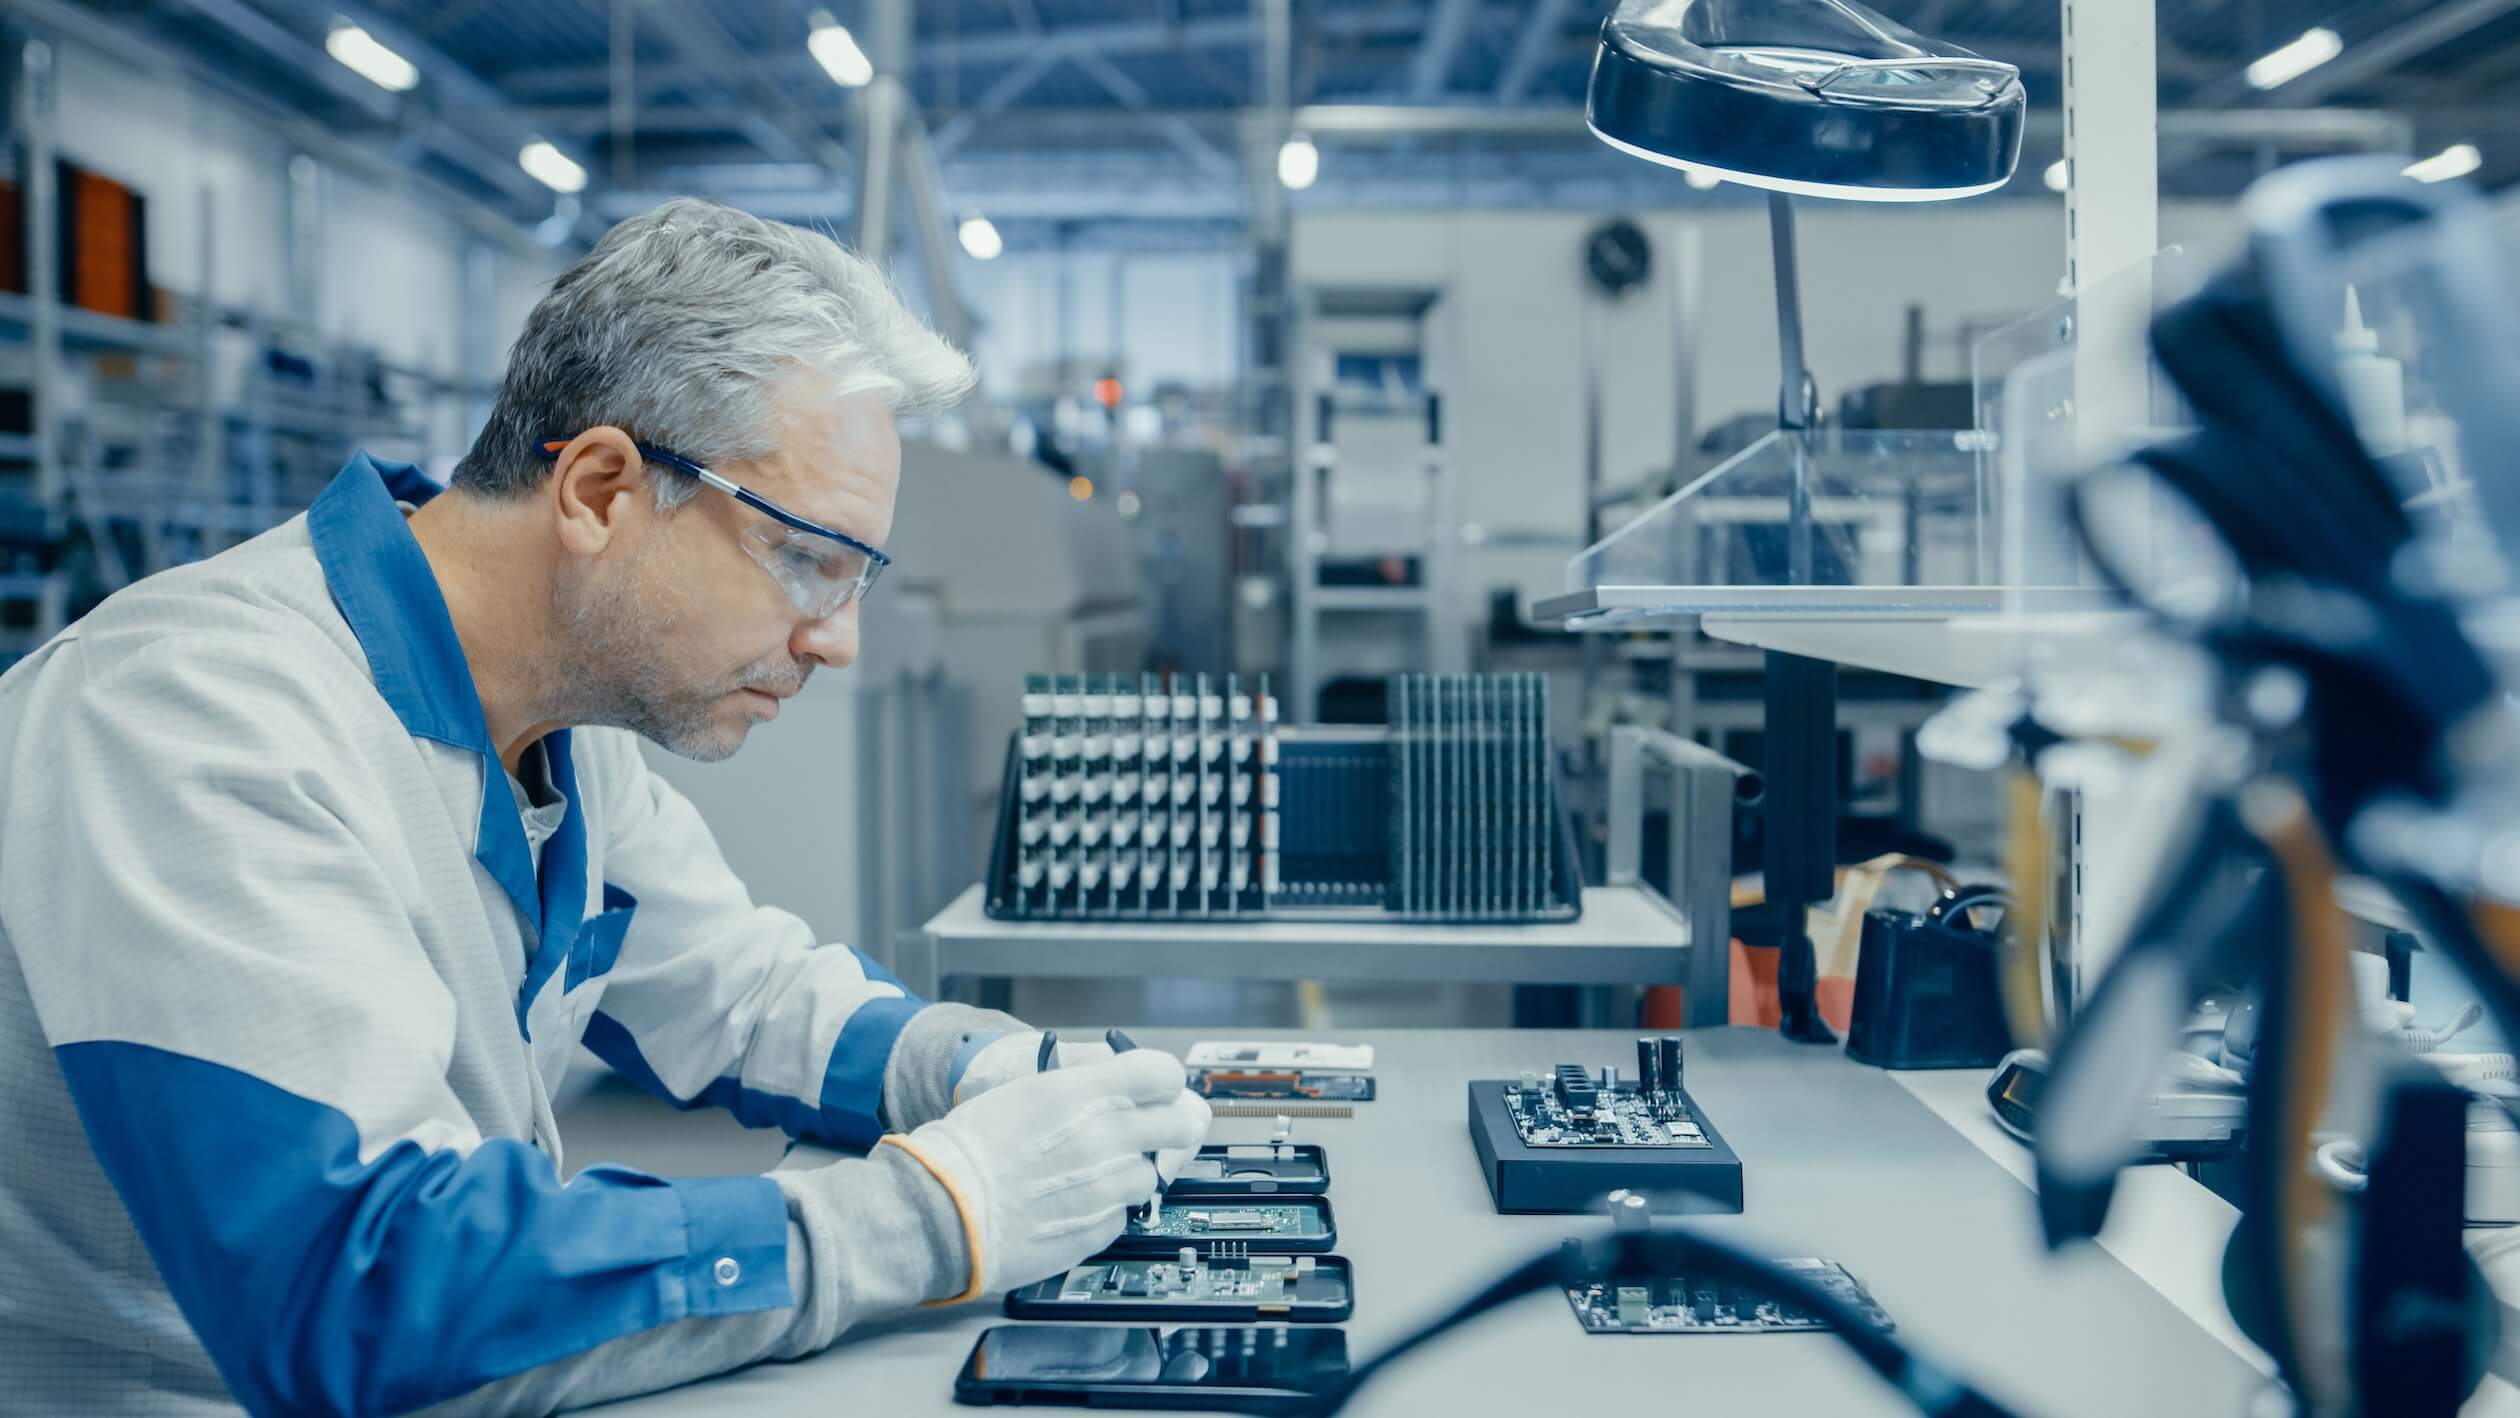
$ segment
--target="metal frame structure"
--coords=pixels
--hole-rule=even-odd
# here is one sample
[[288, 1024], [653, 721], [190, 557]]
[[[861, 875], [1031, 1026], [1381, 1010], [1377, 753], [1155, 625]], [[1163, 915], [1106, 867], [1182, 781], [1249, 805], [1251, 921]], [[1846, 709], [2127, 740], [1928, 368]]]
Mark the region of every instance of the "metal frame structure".
[[1405, 586], [1327, 586], [1319, 581], [1328, 539], [1326, 489], [1341, 473], [1333, 435], [1341, 409], [1335, 378], [1323, 379], [1335, 352], [1317, 344], [1324, 322], [1370, 310], [1387, 310], [1424, 323], [1439, 318], [1444, 292], [1438, 287], [1310, 287], [1295, 292], [1285, 346], [1293, 363], [1294, 412], [1304, 429], [1295, 452], [1287, 543], [1292, 623], [1286, 697], [1295, 722], [1310, 723], [1317, 717], [1320, 690], [1331, 675], [1324, 649], [1326, 619], [1349, 615], [1411, 615], [1420, 619], [1418, 671], [1436, 674], [1460, 673], [1468, 667], [1463, 630], [1454, 619], [1458, 542], [1440, 388], [1423, 388], [1411, 412], [1424, 420], [1426, 435], [1420, 467], [1426, 479], [1428, 516], [1423, 539], [1414, 545], [1375, 549], [1385, 555], [1415, 557], [1419, 568], [1416, 584]]
[[1735, 809], [1758, 800], [1765, 788], [1757, 772], [1703, 745], [1661, 730], [1625, 725], [1612, 728], [1609, 741], [1606, 882], [1613, 887], [1642, 886], [1642, 844], [1649, 770], [1667, 776], [1667, 878], [1669, 897], [1687, 917], [1693, 948], [1687, 964], [1684, 1023], [1690, 1026], [1720, 1026], [1729, 1022], [1730, 942], [1733, 935], [1731, 897]]
[[[1641, 209], [1737, 205], [1742, 193], [1681, 189], [1601, 153], [1582, 130], [1579, 97], [1597, 15], [1560, 0], [1406, 0], [1293, 14], [1284, 5], [1182, 0], [1163, 15], [1112, 19], [1108, 10], [1043, 0], [836, 0], [876, 62], [876, 81], [854, 92], [833, 86], [804, 50], [810, 0], [715, 8], [676, 0], [562, 0], [521, 10], [469, 1], [432, 10], [380, 0], [170, 0], [111, 24], [73, 0], [0, 0], [16, 14], [180, 52], [201, 81], [294, 115], [311, 134], [384, 165], [422, 169], [473, 217], [513, 235], [555, 219], [575, 241], [673, 191], [706, 191], [772, 216], [862, 226], [856, 210], [908, 175], [910, 200], [987, 212], [1013, 244], [1076, 244], [1159, 226], [1180, 242], [1231, 247], [1244, 224], [1272, 226], [1268, 154], [1287, 131], [1306, 131], [1330, 149], [1320, 184], [1294, 200], [1305, 209], [1554, 205]], [[2520, 0], [2444, 0], [2338, 11], [2328, 0], [2262, 0], [2254, 6], [2188, 5], [2165, 11], [2151, 51], [2163, 92], [2164, 177], [2187, 195], [2226, 195], [2287, 152], [2410, 149], [2466, 137], [2486, 146], [2489, 178], [2520, 177], [2520, 114], [2493, 102], [2520, 64]], [[1892, 19], [1921, 21], [1966, 49], [2021, 66], [2044, 113], [2066, 99], [2098, 9], [1978, 0], [1882, 0]], [[337, 16], [355, 21], [422, 67], [423, 84], [388, 95], [325, 58], [322, 35]], [[2347, 53], [2292, 85], [2260, 95], [2239, 77], [2249, 59], [2314, 23], [2344, 28]], [[510, 159], [529, 136], [560, 144], [591, 173], [586, 192], [557, 204]], [[2024, 165], [2035, 176], [2057, 153], [2065, 135], [2036, 121]], [[2047, 199], [2036, 181], [2014, 184], [2013, 196]]]
[[[127, 36], [99, 35], [91, 18], [47, 0], [8, 3], [21, 17], [11, 34], [8, 119], [17, 146], [27, 291], [0, 294], [0, 343], [24, 345], [29, 432], [0, 437], [0, 468], [24, 468], [0, 493], [19, 521], [20, 551], [0, 581], [0, 605], [13, 606], [0, 633], [0, 665], [62, 630], [87, 597], [108, 593], [158, 569], [230, 546], [296, 511], [362, 434], [390, 433], [420, 452], [429, 451], [425, 424], [382, 428], [363, 413], [367, 391], [343, 371], [388, 377], [423, 404], [479, 392], [459, 376], [402, 366], [316, 334], [313, 319], [323, 164], [306, 151], [290, 158], [275, 224], [288, 240], [289, 310], [284, 314], [228, 308], [203, 295], [214, 267], [214, 192], [152, 194], [162, 215], [192, 196], [194, 211], [173, 221], [191, 234], [194, 293], [176, 297], [169, 320], [133, 320], [78, 308], [59, 289], [61, 210], [55, 159], [64, 155], [57, 102], [55, 22], [78, 41], [165, 72], [181, 72], [181, 61]], [[226, 342], [239, 336], [253, 345], [240, 402], [221, 403], [214, 376]], [[259, 355], [283, 347], [314, 356], [318, 377], [304, 386], [280, 387]], [[117, 369], [109, 390], [73, 408], [72, 393], [109, 365]], [[44, 549], [29, 550], [23, 534], [37, 526]], [[292, 124], [248, 105], [293, 138]]]

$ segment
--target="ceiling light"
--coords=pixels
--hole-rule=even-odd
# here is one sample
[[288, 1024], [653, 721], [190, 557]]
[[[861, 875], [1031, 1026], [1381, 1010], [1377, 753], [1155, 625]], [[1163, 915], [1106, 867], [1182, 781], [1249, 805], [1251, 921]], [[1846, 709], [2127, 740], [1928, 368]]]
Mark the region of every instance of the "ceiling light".
[[974, 259], [984, 261], [993, 260], [1003, 252], [1003, 243], [1000, 233], [985, 216], [974, 215], [964, 219], [959, 225], [957, 234], [962, 248]]
[[1687, 186], [1695, 190], [1711, 190], [1721, 185], [1723, 180], [1717, 173], [1696, 168], [1689, 168], [1684, 171], [1684, 180]]
[[2430, 157], [2416, 161], [2403, 169], [2403, 174], [2426, 183], [2434, 183], [2466, 176], [2475, 172], [2482, 166], [2481, 151], [2473, 144], [2462, 143], [2453, 145]]
[[2343, 49], [2341, 39], [2335, 31], [2322, 27], [2313, 29], [2246, 66], [2245, 77], [2254, 88], [2261, 90], [2275, 89], [2335, 59]]
[[1277, 172], [1282, 185], [1291, 190], [1304, 190], [1313, 185], [1318, 176], [1320, 161], [1319, 150], [1307, 135], [1297, 133], [1283, 144], [1278, 155]]
[[587, 183], [587, 171], [547, 141], [538, 139], [525, 145], [517, 155], [518, 164], [532, 177], [557, 192], [566, 194], [580, 192]]
[[381, 88], [397, 93], [411, 90], [419, 80], [419, 69], [408, 60], [383, 44], [359, 25], [344, 21], [335, 23], [326, 37], [325, 48], [330, 57]]
[[2044, 184], [2051, 191], [2061, 193], [2067, 191], [2070, 175], [2067, 160], [2060, 159], [2047, 167], [2044, 172]]
[[874, 66], [847, 28], [839, 23], [826, 11], [816, 11], [811, 18], [808, 45], [809, 52], [834, 83], [844, 87], [864, 87], [874, 76]]

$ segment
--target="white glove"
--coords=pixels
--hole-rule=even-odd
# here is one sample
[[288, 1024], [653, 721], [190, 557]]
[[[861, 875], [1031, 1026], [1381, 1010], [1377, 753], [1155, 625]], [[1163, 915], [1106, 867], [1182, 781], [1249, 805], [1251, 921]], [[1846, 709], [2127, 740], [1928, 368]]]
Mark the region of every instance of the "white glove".
[[[953, 1104], [965, 1103], [1017, 1078], [1037, 1073], [1043, 1034], [1035, 1030], [1007, 1034], [985, 1046], [971, 1060], [954, 1090]], [[1056, 1067], [1063, 1070], [1101, 1062], [1115, 1056], [1109, 1044], [1097, 1041], [1061, 1042], [1055, 1046]]]
[[[1042, 1031], [1020, 1031], [994, 1040], [973, 1057], [956, 1087], [953, 1102], [958, 1106], [1018, 1078], [1033, 1076], [1040, 1071]], [[1054, 1067], [1061, 1070], [1097, 1063], [1116, 1056], [1112, 1046], [1102, 1041], [1062, 1041], [1053, 1046]], [[1161, 1183], [1170, 1184], [1198, 1150], [1195, 1146], [1158, 1151], [1156, 1162]]]
[[1129, 1206], [1148, 1200], [1161, 1183], [1146, 1154], [1169, 1151], [1185, 1157], [1204, 1139], [1211, 1115], [1206, 1101], [1186, 1090], [1183, 1066], [1170, 1055], [1148, 1049], [1079, 1067], [1014, 1079], [911, 1133], [880, 1139], [916, 1157], [955, 1199], [971, 1254], [970, 1284], [958, 1301], [1055, 1275], [1097, 1253], [1119, 1235]]

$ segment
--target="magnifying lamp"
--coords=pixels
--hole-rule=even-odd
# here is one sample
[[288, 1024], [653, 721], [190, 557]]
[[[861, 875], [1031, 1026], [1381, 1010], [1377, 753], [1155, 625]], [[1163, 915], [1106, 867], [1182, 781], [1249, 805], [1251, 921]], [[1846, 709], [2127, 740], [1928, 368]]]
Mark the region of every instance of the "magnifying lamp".
[[1926, 38], [1851, 0], [1623, 0], [1604, 23], [1587, 97], [1587, 124], [1602, 141], [1634, 157], [1769, 191], [1785, 376], [1779, 421], [1789, 430], [1810, 427], [1817, 399], [1803, 364], [1790, 196], [1881, 202], [1942, 201], [1982, 194], [2008, 182], [2018, 163], [2027, 99], [2017, 68]]
[[1758, 188], [1795, 195], [1867, 201], [1939, 201], [1984, 194], [2009, 180], [2018, 160], [2027, 100], [2016, 68], [1916, 34], [1851, 0], [1625, 0], [1605, 22], [1586, 103], [1588, 125], [1602, 140], [1631, 155]]
[[[1875, 202], [1937, 202], [1983, 194], [2009, 181], [2019, 160], [2027, 98], [2017, 68], [1924, 37], [1851, 0], [1621, 0], [1604, 24], [1587, 94], [1587, 126], [1606, 144], [1647, 161], [1768, 191], [1781, 369], [1778, 421], [1793, 473], [1785, 532], [1790, 585], [1814, 581], [1813, 499], [1820, 485], [1807, 432], [1817, 424], [1819, 399], [1804, 358], [1792, 197], [1801, 196]], [[1816, 1006], [1816, 959], [1805, 925], [1805, 906], [1833, 894], [1835, 821], [1832, 785], [1822, 787], [1829, 808], [1790, 819], [1768, 839], [1766, 911], [1779, 942], [1780, 1033], [1801, 1043], [1835, 1043]], [[1770, 654], [1765, 669], [1769, 764], [1829, 762], [1835, 753], [1835, 668], [1800, 657]]]

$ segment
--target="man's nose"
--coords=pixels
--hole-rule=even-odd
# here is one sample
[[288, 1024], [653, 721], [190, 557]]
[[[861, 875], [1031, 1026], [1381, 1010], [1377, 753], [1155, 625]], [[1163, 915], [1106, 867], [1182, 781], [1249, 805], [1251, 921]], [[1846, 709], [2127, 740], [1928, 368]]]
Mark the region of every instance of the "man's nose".
[[858, 607], [854, 601], [833, 614], [801, 623], [792, 640], [792, 653], [801, 661], [844, 669], [855, 661], [859, 646], [859, 626]]

